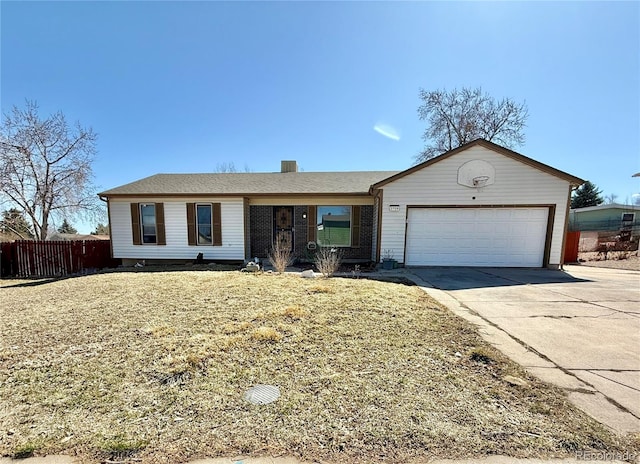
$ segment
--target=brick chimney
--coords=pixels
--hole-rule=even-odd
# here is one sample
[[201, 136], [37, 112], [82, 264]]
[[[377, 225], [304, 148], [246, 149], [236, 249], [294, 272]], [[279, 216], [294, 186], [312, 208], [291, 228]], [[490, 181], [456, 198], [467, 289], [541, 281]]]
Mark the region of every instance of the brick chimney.
[[298, 172], [298, 168], [297, 163], [295, 160], [282, 160], [281, 163], [281, 173]]

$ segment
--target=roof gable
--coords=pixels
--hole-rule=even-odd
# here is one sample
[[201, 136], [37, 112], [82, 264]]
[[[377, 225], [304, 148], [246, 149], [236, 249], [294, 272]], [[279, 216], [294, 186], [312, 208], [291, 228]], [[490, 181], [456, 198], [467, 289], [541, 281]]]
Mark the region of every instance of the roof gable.
[[378, 189], [394, 181], [435, 164], [475, 146], [481, 146], [544, 172], [565, 180], [573, 186], [578, 186], [584, 183], [584, 180], [527, 157], [523, 155], [489, 141], [482, 139], [477, 139], [452, 150], [451, 150], [431, 159], [414, 166], [404, 171], [398, 173], [373, 185], [371, 189]]

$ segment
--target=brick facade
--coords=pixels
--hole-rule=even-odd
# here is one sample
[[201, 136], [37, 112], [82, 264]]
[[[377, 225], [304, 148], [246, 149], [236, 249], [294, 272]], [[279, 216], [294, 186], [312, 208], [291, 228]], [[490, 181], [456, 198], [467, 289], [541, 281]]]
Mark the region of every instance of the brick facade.
[[273, 206], [249, 206], [249, 237], [250, 247], [249, 254], [251, 257], [266, 258], [271, 247], [273, 238]]
[[[247, 254], [251, 257], [266, 258], [272, 245], [274, 229], [273, 206], [249, 206], [249, 238], [250, 248]], [[340, 248], [344, 260], [358, 260], [367, 261], [371, 260], [374, 237], [374, 206], [370, 205], [361, 205], [360, 248]], [[308, 221], [314, 219], [308, 217], [308, 206], [294, 206], [294, 257], [301, 261], [311, 261], [314, 253], [307, 251], [308, 235]]]

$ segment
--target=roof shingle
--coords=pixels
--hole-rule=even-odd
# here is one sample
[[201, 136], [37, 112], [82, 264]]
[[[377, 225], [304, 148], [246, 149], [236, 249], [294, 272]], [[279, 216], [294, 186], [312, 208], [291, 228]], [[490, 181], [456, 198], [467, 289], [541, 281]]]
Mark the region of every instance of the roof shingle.
[[398, 171], [348, 171], [346, 172], [310, 172], [268, 173], [158, 174], [99, 193], [103, 197], [131, 195], [248, 195], [319, 194], [366, 194], [372, 185], [398, 173]]

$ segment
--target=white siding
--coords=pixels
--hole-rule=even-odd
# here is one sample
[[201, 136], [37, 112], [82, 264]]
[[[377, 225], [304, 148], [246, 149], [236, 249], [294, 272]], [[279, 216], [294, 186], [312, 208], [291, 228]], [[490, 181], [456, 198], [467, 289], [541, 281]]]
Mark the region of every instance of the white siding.
[[[202, 252], [205, 260], [244, 260], [244, 223], [243, 198], [221, 199], [213, 198], [171, 199], [136, 198], [132, 200], [109, 200], [113, 252], [114, 258], [145, 259], [195, 259], [198, 253]], [[222, 246], [188, 246], [188, 239], [186, 205], [189, 202], [221, 203], [222, 241]], [[166, 245], [133, 245], [130, 202], [155, 202], [164, 204]]]
[[[463, 205], [556, 205], [549, 259], [549, 265], [560, 265], [567, 202], [570, 186], [566, 181], [483, 147], [475, 146], [466, 150], [392, 182], [382, 187], [383, 191], [381, 243], [381, 251], [390, 250], [398, 261], [404, 262], [407, 205], [440, 205], [444, 206]], [[495, 167], [495, 183], [479, 190], [457, 184], [458, 169], [464, 162], [481, 158]], [[400, 206], [399, 211], [392, 212], [388, 209], [391, 204]]]

